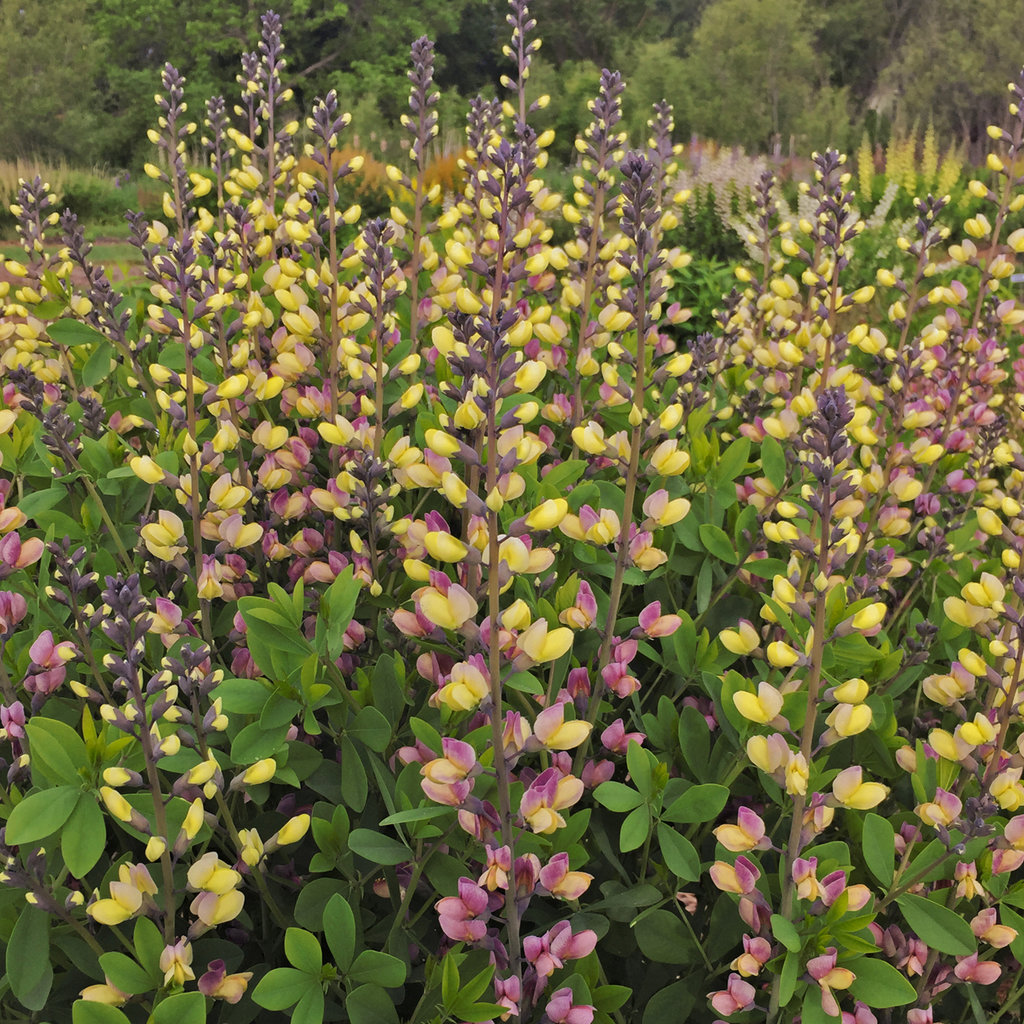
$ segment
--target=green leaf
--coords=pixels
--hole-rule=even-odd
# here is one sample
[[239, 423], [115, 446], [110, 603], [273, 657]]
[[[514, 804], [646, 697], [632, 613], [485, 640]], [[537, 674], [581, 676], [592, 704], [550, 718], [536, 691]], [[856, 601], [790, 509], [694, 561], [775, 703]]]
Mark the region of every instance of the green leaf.
[[159, 968], [159, 959], [164, 947], [163, 937], [153, 921], [145, 917], [138, 917], [136, 921], [133, 934], [134, 952], [140, 964], [152, 975], [162, 980], [162, 972]]
[[74, 729], [59, 720], [38, 716], [31, 719], [25, 727], [31, 753], [31, 766], [34, 780], [38, 769], [52, 785], [66, 783], [80, 788], [82, 781], [80, 769], [88, 767], [88, 755], [84, 741]]
[[12, 810], [6, 826], [6, 841], [8, 845], [20, 845], [34, 843], [51, 835], [63, 826], [71, 815], [82, 793], [80, 788], [73, 786], [62, 786], [30, 794]]
[[917, 998], [916, 990], [904, 975], [893, 966], [881, 960], [864, 957], [849, 963], [850, 969], [855, 973], [856, 977], [849, 991], [856, 998], [873, 1008], [890, 1008], [911, 1003]]
[[626, 759], [631, 781], [640, 793], [649, 799], [653, 794], [652, 770], [651, 761], [646, 750], [636, 740], [630, 740], [627, 748]]
[[691, 770], [697, 778], [707, 777], [710, 754], [710, 730], [704, 717], [695, 707], [685, 706], [679, 714], [678, 739], [683, 756]]
[[830, 1024], [840, 1018], [835, 1018], [826, 1013], [822, 1005], [822, 991], [816, 987], [809, 987], [805, 993], [802, 1005], [801, 1024]]
[[786, 461], [784, 451], [779, 441], [767, 434], [761, 441], [761, 464], [765, 475], [777, 491], [784, 485], [786, 474]]
[[[67, 497], [67, 489], [61, 484], [53, 482], [45, 490], [37, 490], [27, 494], [17, 502], [18, 510], [24, 514], [27, 518], [32, 519], [39, 513], [47, 511], [60, 505]], [[33, 719], [27, 724], [30, 726], [36, 723], [37, 719]], [[42, 719], [42, 721], [56, 721], [51, 719]]]
[[321, 928], [326, 905], [334, 895], [342, 895], [347, 889], [347, 883], [338, 878], [325, 877], [312, 880], [302, 886], [295, 900], [294, 916], [297, 923], [308, 930], [315, 931]]
[[398, 1024], [399, 1019], [396, 1009], [386, 991], [378, 985], [365, 984], [349, 992], [345, 1000], [345, 1004], [351, 1024]]
[[884, 887], [891, 883], [894, 872], [895, 844], [893, 827], [888, 820], [870, 811], [864, 818], [862, 841], [864, 860], [869, 870]]
[[390, 837], [368, 829], [354, 829], [349, 836], [349, 848], [355, 853], [370, 861], [383, 865], [394, 865], [408, 861], [412, 858], [412, 851], [402, 843]]
[[773, 935], [789, 953], [799, 953], [802, 947], [802, 943], [799, 934], [791, 921], [779, 914], [771, 914], [770, 921]]
[[442, 979], [441, 986], [442, 1000], [445, 1007], [450, 1009], [458, 995], [460, 987], [460, 978], [458, 965], [454, 956], [446, 955], [442, 962]]
[[611, 781], [600, 784], [594, 791], [594, 798], [603, 806], [613, 811], [621, 813], [632, 810], [644, 803], [644, 797], [634, 789], [622, 783]]
[[378, 823], [383, 826], [403, 824], [428, 820], [450, 814], [453, 808], [444, 806], [432, 805], [409, 809], [387, 816]]
[[68, 347], [74, 347], [86, 344], [92, 344], [106, 341], [105, 335], [85, 324], [70, 318], [65, 318], [50, 324], [46, 331], [53, 343]]
[[458, 985], [456, 1001], [454, 1005], [473, 1004], [487, 989], [491, 982], [494, 972], [494, 966], [489, 966], [480, 971], [471, 979]]
[[103, 954], [99, 957], [99, 963], [109, 982], [125, 992], [133, 995], [145, 993], [155, 987], [153, 979], [149, 975], [136, 961], [123, 953], [114, 951]]
[[636, 922], [634, 927], [637, 943], [642, 953], [651, 960], [661, 963], [672, 964], [684, 964], [694, 962], [697, 957], [697, 951], [692, 939], [678, 916], [668, 910], [658, 909], [642, 915]]
[[239, 766], [248, 766], [264, 758], [275, 756], [285, 746], [290, 726], [287, 722], [266, 730], [259, 722], [254, 722], [241, 729], [232, 742], [230, 753], [232, 761]]
[[797, 981], [800, 970], [800, 957], [797, 953], [787, 952], [783, 965], [780, 977], [780, 1006], [785, 1007], [790, 1001], [794, 995]]
[[285, 953], [288, 960], [294, 967], [306, 973], [319, 977], [323, 964], [321, 947], [315, 936], [302, 928], [290, 927], [286, 930], [285, 941]]
[[130, 1024], [128, 1017], [118, 1009], [109, 1005], [90, 1001], [78, 1000], [72, 1006], [72, 1024]]
[[354, 579], [354, 569], [350, 566], [338, 575], [321, 597], [319, 616], [324, 619], [326, 647], [327, 653], [331, 661], [336, 660], [343, 651], [345, 631], [351, 622], [362, 587], [360, 583]]
[[453, 1012], [460, 1021], [464, 1021], [468, 1024], [482, 1024], [497, 1019], [503, 1013], [508, 1011], [506, 1007], [492, 1003], [474, 1003], [461, 999], [454, 1004]]
[[944, 953], [955, 955], [969, 955], [977, 950], [977, 941], [967, 920], [959, 914], [948, 908], [923, 897], [906, 892], [897, 898], [897, 902], [911, 928], [926, 945]]
[[259, 714], [273, 691], [261, 679], [231, 678], [222, 681], [213, 692], [212, 696], [221, 700], [224, 712], [240, 714]]
[[343, 735], [341, 739], [342, 765], [341, 794], [345, 804], [354, 811], [361, 811], [365, 805], [368, 794], [368, 784], [367, 773], [359, 751], [348, 735]]
[[619, 850], [624, 853], [637, 849], [644, 844], [650, 833], [651, 827], [651, 818], [650, 809], [644, 805], [634, 809], [623, 821], [620, 831]]
[[50, 914], [25, 904], [7, 943], [6, 956], [7, 979], [15, 996], [21, 1004], [30, 1010], [41, 1010], [46, 1004], [53, 981], [53, 974], [50, 956]]
[[606, 1013], [611, 1013], [620, 1008], [632, 996], [632, 988], [620, 985], [603, 985], [594, 989], [592, 993], [593, 1004], [598, 1011]]
[[88, 387], [95, 387], [106, 379], [110, 374], [114, 364], [115, 349], [109, 341], [103, 341], [97, 345], [96, 349], [91, 353], [81, 372], [81, 378], [84, 385]]
[[205, 997], [199, 992], [185, 992], [172, 995], [157, 1005], [150, 1019], [150, 1024], [206, 1024], [206, 1006]]
[[76, 805], [62, 831], [61, 838], [61, 852], [70, 874], [80, 880], [96, 865], [104, 851], [106, 839], [106, 826], [103, 814], [98, 805], [90, 797], [83, 795]]
[[347, 731], [349, 735], [358, 739], [372, 750], [379, 753], [385, 751], [392, 736], [392, 725], [376, 707], [368, 706], [363, 708], [357, 713], [353, 722], [348, 726]]
[[327, 903], [323, 915], [323, 922], [325, 937], [335, 963], [342, 972], [347, 972], [352, 962], [355, 946], [356, 932], [354, 915], [350, 906], [342, 895], [336, 893]]
[[718, 784], [706, 784], [693, 786], [672, 803], [661, 816], [666, 820], [675, 823], [702, 823], [714, 820], [721, 812], [729, 798], [730, 793], [729, 788]]
[[700, 858], [693, 844], [685, 837], [663, 823], [659, 823], [657, 830], [659, 844], [666, 866], [684, 881], [696, 882], [700, 876]]
[[325, 998], [322, 985], [307, 991], [299, 1001], [292, 1013], [291, 1024], [322, 1024], [325, 1007]]
[[400, 988], [406, 981], [406, 966], [401, 960], [386, 953], [373, 950], [365, 950], [357, 956], [348, 973], [351, 979], [356, 982], [373, 982], [385, 988]]
[[738, 557], [730, 537], [721, 528], [709, 523], [704, 523], [699, 526], [699, 537], [706, 550], [720, 560], [732, 565], [738, 564]]
[[676, 981], [654, 994], [647, 1002], [641, 1024], [677, 1024], [688, 1019], [696, 1002], [697, 987], [693, 985], [692, 978]]
[[1024, 956], [1024, 917], [1012, 910], [1004, 901], [999, 907], [999, 922], [1016, 930], [1018, 934], [1011, 943], [1009, 947], [1015, 958], [1021, 963]]
[[736, 479], [746, 467], [750, 449], [750, 440], [745, 437], [740, 437], [731, 443], [727, 449], [720, 457], [715, 467], [715, 475], [719, 482], [730, 482]]
[[533, 695], [539, 695], [544, 693], [544, 687], [542, 683], [536, 676], [531, 673], [523, 671], [515, 673], [503, 682], [503, 687], [512, 689]]
[[284, 1010], [298, 1002], [309, 989], [321, 987], [319, 980], [299, 970], [290, 968], [275, 968], [262, 978], [253, 991], [252, 998], [259, 1005], [268, 1010]]

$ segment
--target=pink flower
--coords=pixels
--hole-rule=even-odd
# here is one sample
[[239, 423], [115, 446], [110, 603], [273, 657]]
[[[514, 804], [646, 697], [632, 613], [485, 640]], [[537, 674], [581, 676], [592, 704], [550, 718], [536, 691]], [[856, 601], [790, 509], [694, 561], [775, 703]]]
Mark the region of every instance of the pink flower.
[[817, 858], [812, 857], [807, 859], [797, 858], [794, 862], [792, 868], [792, 877], [797, 886], [797, 898], [808, 900], [814, 900], [818, 898], [821, 892], [819, 882], [816, 876]]
[[435, 905], [441, 927], [445, 934], [454, 941], [477, 942], [486, 936], [486, 920], [479, 917], [487, 912], [489, 900], [488, 892], [468, 878], [462, 877], [458, 884], [459, 896], [441, 898]]
[[731, 852], [742, 852], [767, 849], [771, 847], [771, 840], [767, 836], [764, 822], [753, 810], [742, 805], [737, 811], [737, 825], [726, 824], [716, 827], [713, 831], [719, 843]]
[[17, 624], [22, 621], [27, 613], [27, 601], [21, 594], [3, 590], [0, 594], [0, 635], [9, 635]]
[[205, 996], [223, 999], [229, 1003], [235, 1004], [240, 1001], [252, 976], [252, 972], [247, 972], [228, 975], [225, 970], [225, 962], [219, 959], [209, 963], [207, 972], [202, 975], [197, 983], [199, 991]]
[[472, 779], [481, 769], [476, 758], [476, 753], [471, 744], [446, 736], [442, 741], [443, 756], [424, 764], [421, 770], [421, 787], [426, 795], [435, 802], [451, 806], [459, 806], [465, 801], [473, 787]]
[[823, 1010], [832, 1017], [838, 1017], [840, 1013], [838, 1004], [832, 989], [848, 989], [856, 978], [855, 974], [846, 968], [836, 966], [837, 952], [836, 947], [829, 947], [825, 953], [808, 961], [807, 971], [811, 978], [818, 983], [821, 990], [821, 1002]]
[[509, 881], [508, 875], [512, 867], [511, 850], [506, 846], [495, 848], [486, 844], [486, 851], [487, 861], [485, 870], [478, 880], [478, 884], [491, 891], [498, 889], [508, 890]]
[[592, 1024], [596, 1008], [587, 1004], [572, 1005], [572, 988], [564, 987], [554, 992], [545, 1009], [546, 1014], [553, 1024]]
[[595, 621], [598, 611], [597, 601], [590, 584], [585, 580], [580, 582], [573, 605], [563, 610], [559, 615], [559, 621], [573, 629], [579, 630], [589, 628]]
[[507, 1020], [510, 1015], [520, 1016], [519, 1004], [521, 999], [521, 983], [518, 977], [512, 976], [507, 979], [502, 979], [495, 976], [494, 980], [495, 996], [496, 1003], [507, 1008], [507, 1012], [501, 1015], [501, 1020]]
[[8, 706], [0, 706], [0, 724], [7, 733], [8, 738], [23, 738], [25, 734], [24, 728], [26, 721], [24, 707], [19, 700]]
[[841, 894], [846, 891], [846, 873], [838, 868], [820, 880], [821, 896], [824, 905], [830, 907]]
[[646, 734], [639, 732], [626, 732], [623, 719], [618, 718], [601, 733], [601, 743], [610, 752], [622, 755], [626, 753], [630, 742], [634, 741], [642, 745], [646, 738]]
[[537, 886], [542, 868], [538, 857], [534, 854], [527, 854], [516, 858], [514, 867], [515, 883], [515, 898], [519, 900], [526, 899], [532, 895]]
[[17, 532], [12, 531], [3, 536], [0, 540], [0, 578], [5, 578], [17, 569], [24, 568], [40, 560], [44, 551], [43, 541], [38, 538], [30, 538], [23, 543]]
[[[856, 1001], [853, 1013], [844, 1010], [841, 1016], [841, 1024], [877, 1024], [877, 1018], [866, 1004]], [[915, 1024], [910, 1016], [911, 1010], [908, 1014], [908, 1024]]]
[[995, 961], [979, 961], [977, 953], [973, 953], [968, 956], [958, 957], [958, 961], [954, 971], [955, 976], [962, 981], [974, 982], [986, 985], [991, 984], [998, 980], [1001, 974], [1001, 966]]
[[540, 978], [548, 977], [557, 969], [563, 967], [566, 960], [579, 959], [588, 955], [596, 947], [597, 937], [595, 932], [589, 929], [573, 934], [568, 921], [558, 921], [544, 936], [527, 936], [523, 941], [523, 951], [526, 958], [533, 966]]
[[614, 762], [607, 760], [595, 761], [591, 759], [586, 762], [581, 776], [585, 787], [591, 789], [610, 779], [614, 776]]
[[771, 957], [771, 944], [763, 937], [753, 937], [749, 935], [743, 935], [743, 942], [744, 952], [731, 963], [730, 967], [745, 977], [756, 976]]
[[971, 928], [976, 937], [988, 943], [995, 948], [1002, 948], [1010, 944], [1016, 937], [1017, 933], [1015, 929], [997, 923], [997, 911], [993, 906], [980, 911], [971, 921]]
[[728, 1016], [751, 1008], [754, 1002], [755, 990], [751, 984], [742, 979], [739, 974], [731, 973], [728, 980], [727, 989], [711, 993], [710, 1000], [715, 1011], [723, 1016]]
[[578, 899], [588, 888], [594, 876], [584, 872], [569, 870], [569, 858], [567, 853], [563, 852], [555, 855], [539, 873], [539, 882], [554, 896], [569, 899]]
[[681, 626], [682, 620], [680, 616], [676, 614], [661, 615], [661, 601], [654, 601], [646, 606], [639, 614], [639, 626], [649, 638], [660, 638], [669, 636]]
[[564, 819], [558, 812], [575, 804], [583, 796], [584, 787], [581, 780], [571, 775], [561, 777], [557, 769], [553, 767], [542, 772], [524, 794], [520, 806], [520, 813], [533, 831], [539, 834], [549, 834], [566, 825]]
[[60, 687], [66, 676], [66, 663], [76, 657], [79, 653], [74, 644], [69, 641], [55, 643], [51, 630], [44, 630], [37, 638], [29, 649], [30, 662], [29, 673], [24, 680], [25, 689], [34, 694], [50, 694]]
[[760, 872], [756, 865], [744, 856], [738, 856], [733, 866], [724, 861], [716, 861], [711, 867], [709, 871], [712, 881], [720, 890], [744, 895], [748, 895], [754, 892], [757, 881], [760, 877]]

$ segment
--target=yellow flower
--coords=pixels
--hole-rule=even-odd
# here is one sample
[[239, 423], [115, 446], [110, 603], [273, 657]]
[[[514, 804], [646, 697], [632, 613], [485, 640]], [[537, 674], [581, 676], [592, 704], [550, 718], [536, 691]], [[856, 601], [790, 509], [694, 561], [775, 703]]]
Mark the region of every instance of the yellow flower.
[[774, 667], [781, 668], [787, 668], [797, 663], [800, 659], [800, 655], [789, 645], [782, 641], [776, 641], [769, 644], [766, 652], [768, 660]]
[[727, 629], [720, 631], [719, 640], [725, 648], [733, 654], [748, 655], [760, 645], [760, 637], [753, 625], [748, 620], [742, 620], [735, 630]]
[[567, 652], [572, 646], [574, 637], [572, 630], [566, 627], [558, 627], [549, 631], [545, 620], [539, 618], [517, 636], [516, 645], [534, 662], [541, 663], [556, 660]]
[[888, 794], [888, 788], [880, 783], [862, 781], [862, 768], [857, 765], [843, 770], [834, 778], [832, 790], [834, 797], [844, 807], [861, 810], [871, 809], [881, 803]]
[[880, 624], [884, 618], [887, 608], [884, 602], [877, 602], [869, 605], [857, 612], [852, 618], [853, 628], [859, 630], [869, 630]]
[[189, 869], [187, 874], [188, 884], [191, 889], [205, 891], [220, 895], [230, 892], [241, 882], [241, 875], [227, 864], [221, 862], [216, 852], [211, 851], [198, 859]]
[[431, 556], [439, 561], [452, 562], [459, 562], [465, 559], [468, 549], [464, 543], [445, 531], [428, 531], [424, 538], [424, 545]]
[[839, 703], [826, 718], [826, 724], [833, 729], [840, 737], [847, 737], [859, 734], [869, 728], [872, 722], [872, 712], [869, 706], [863, 703], [857, 704]]
[[267, 782], [273, 777], [277, 770], [277, 763], [275, 759], [271, 757], [262, 759], [246, 769], [242, 777], [243, 784], [248, 785], [256, 785]]
[[184, 542], [184, 527], [181, 519], [172, 512], [161, 509], [157, 515], [157, 522], [148, 524], [141, 528], [140, 535], [152, 555], [162, 561], [169, 562], [187, 550], [187, 546]]
[[550, 530], [559, 525], [568, 513], [568, 502], [563, 498], [546, 500], [526, 517], [525, 523], [530, 529], [543, 530]]
[[761, 681], [758, 687], [758, 691], [756, 695], [747, 691], [738, 691], [733, 694], [733, 701], [740, 714], [749, 721], [759, 724], [766, 724], [776, 718], [781, 711], [783, 703], [783, 696], [777, 689], [766, 682]]
[[475, 709], [489, 692], [489, 682], [480, 665], [469, 662], [461, 662], [454, 665], [449, 676], [449, 682], [432, 697], [431, 704], [441, 703], [455, 711], [463, 711]]

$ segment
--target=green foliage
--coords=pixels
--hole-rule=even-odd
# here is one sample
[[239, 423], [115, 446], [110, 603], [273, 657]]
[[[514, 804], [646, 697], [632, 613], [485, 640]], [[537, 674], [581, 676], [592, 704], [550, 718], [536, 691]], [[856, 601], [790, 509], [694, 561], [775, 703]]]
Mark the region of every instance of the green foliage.
[[[938, 143], [895, 132], [880, 205], [861, 211], [837, 152], [815, 155], [810, 182], [780, 198], [769, 176], [701, 192], [677, 211], [678, 166], [666, 111], [641, 150], [622, 155], [618, 100], [606, 75], [590, 116], [567, 108], [593, 88], [596, 63], [534, 64], [530, 90], [566, 92], [530, 124], [581, 133], [572, 177], [549, 169], [509, 115], [477, 108], [460, 191], [444, 203], [400, 166], [359, 168], [333, 92], [313, 109], [309, 165], [291, 162], [291, 116], [264, 26], [264, 62], [248, 72], [267, 102], [233, 125], [224, 164], [195, 173], [178, 143], [193, 136], [177, 72], [164, 69], [152, 177], [161, 219], [132, 225], [147, 288], [123, 296], [96, 268], [74, 218], [56, 218], [42, 180], [23, 184], [15, 207], [24, 256], [4, 263], [0, 333], [0, 594], [4, 856], [0, 908], [6, 974], [0, 1013], [94, 1024], [234, 1024], [270, 1015], [305, 1024], [440, 1024], [517, 1016], [524, 1024], [767, 1018], [813, 1022], [904, 1007], [997, 1022], [1010, 1005], [993, 983], [1021, 984], [1024, 794], [1019, 775], [1024, 476], [1015, 331], [1024, 317], [1007, 279], [1024, 244], [1018, 231], [1023, 82], [1015, 83], [1011, 128], [964, 209], [900, 194], [940, 184]], [[779, 132], [808, 133], [864, 85], [848, 62], [816, 111], [802, 85], [824, 74], [810, 44], [850, 23], [814, 3], [776, 0], [732, 32], [733, 75], [766, 78], [760, 109]], [[688, 56], [644, 27], [623, 51], [644, 65], [637, 96], [653, 96], [675, 68], [700, 69], [733, 5], [707, 4]], [[405, 95], [374, 55], [385, 26], [372, 15], [353, 34], [365, 51], [365, 124]], [[424, 179], [435, 104], [422, 43], [406, 137]], [[371, 180], [394, 220], [361, 218], [348, 203]], [[656, 25], [696, 23], [696, 4], [659, 6]], [[176, 11], [153, 0], [137, 12], [144, 26], [173, 26]], [[293, 6], [326, 33], [342, 9]], [[201, 59], [200, 80], [217, 78], [221, 39]], [[529, 107], [521, 72], [508, 85], [512, 112]], [[394, 25], [412, 31], [428, 13], [415, 4]], [[608, 25], [638, 8], [599, 5]], [[221, 26], [252, 38], [240, 14]]]

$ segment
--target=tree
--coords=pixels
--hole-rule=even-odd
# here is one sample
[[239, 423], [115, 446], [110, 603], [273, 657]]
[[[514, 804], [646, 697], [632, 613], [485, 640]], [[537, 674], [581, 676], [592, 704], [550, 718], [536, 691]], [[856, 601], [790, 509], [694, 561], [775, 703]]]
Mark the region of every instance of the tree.
[[30, 3], [23, 0], [0, 0], [0, 79], [4, 84], [4, 99], [0, 107], [0, 136], [4, 145], [3, 157], [26, 156], [62, 157], [74, 162], [91, 158], [91, 135], [95, 125], [95, 93], [93, 78], [97, 49], [85, 12], [85, 0], [55, 0], [45, 3]]
[[704, 11], [691, 43], [685, 64], [688, 101], [684, 118], [695, 131], [726, 143], [739, 143], [754, 150], [787, 144], [794, 137], [801, 148], [813, 146], [825, 132], [838, 126], [822, 124], [813, 111], [827, 110], [834, 121], [836, 108], [843, 109], [843, 97], [828, 83], [827, 70], [816, 51], [813, 14], [805, 0], [714, 0]]
[[[108, 117], [99, 144], [106, 159], [123, 167], [138, 164], [146, 150], [145, 132], [155, 118], [152, 100], [164, 62], [171, 62], [187, 77], [187, 98], [195, 117], [200, 118], [204, 101], [213, 94], [223, 95], [231, 108], [238, 93], [239, 53], [256, 49], [260, 33], [260, 16], [271, 3], [194, 0], [139, 0], [127, 6], [122, 0], [93, 0], [92, 24], [103, 45], [100, 57], [102, 106]], [[449, 33], [458, 27], [463, 7], [476, 0], [449, 0], [441, 5], [423, 0], [279, 0], [271, 5], [282, 18], [287, 67], [282, 79], [294, 89], [296, 116], [309, 110], [315, 97], [335, 87], [345, 103], [353, 104], [372, 96], [381, 120], [394, 121], [404, 109], [409, 87], [406, 78], [410, 45], [418, 36]]]
[[986, 126], [1005, 118], [1006, 84], [1019, 73], [1021, 62], [1020, 27], [1024, 20], [1024, 0], [975, 0], [967, 17], [962, 3], [951, 0], [933, 0], [921, 8], [909, 25], [903, 41], [881, 79], [895, 97], [896, 113], [909, 122], [932, 118], [939, 133], [960, 137], [970, 142], [972, 159], [980, 162], [987, 148]]

